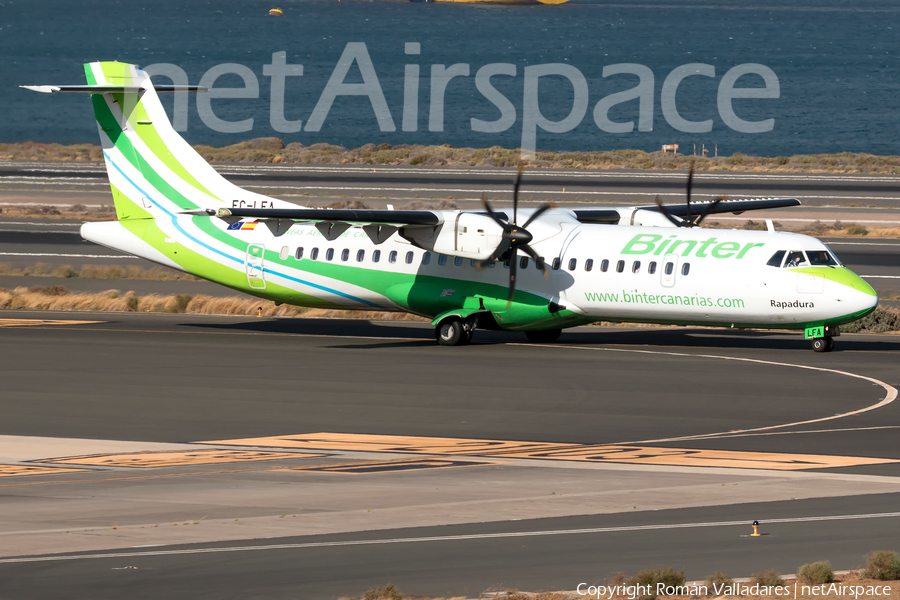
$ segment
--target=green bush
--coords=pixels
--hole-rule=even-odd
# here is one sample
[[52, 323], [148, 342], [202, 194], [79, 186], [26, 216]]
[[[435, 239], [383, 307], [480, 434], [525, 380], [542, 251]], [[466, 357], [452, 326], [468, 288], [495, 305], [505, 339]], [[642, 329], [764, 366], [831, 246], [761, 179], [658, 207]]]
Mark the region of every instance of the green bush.
[[866, 577], [886, 581], [896, 580], [900, 579], [900, 556], [897, 552], [889, 551], [872, 551], [866, 558], [867, 561], [864, 573]]
[[177, 294], [176, 297], [176, 302], [175, 311], [178, 313], [184, 313], [192, 299], [192, 296], [188, 294]]
[[848, 235], [860, 236], [864, 236], [868, 235], [869, 231], [863, 226], [856, 225], [856, 226], [849, 227], [847, 231]]
[[831, 566], [830, 561], [821, 561], [813, 563], [805, 564], [800, 567], [797, 573], [797, 577], [801, 583], [813, 585], [832, 583], [834, 580], [834, 574]]
[[769, 570], [752, 574], [751, 583], [766, 587], [783, 586], [785, 582], [777, 571], [773, 569], [769, 569]]
[[900, 330], [900, 313], [895, 309], [878, 307], [876, 310], [862, 319], [846, 324], [840, 326], [841, 331], [845, 333], [857, 333], [861, 332], [882, 333]]

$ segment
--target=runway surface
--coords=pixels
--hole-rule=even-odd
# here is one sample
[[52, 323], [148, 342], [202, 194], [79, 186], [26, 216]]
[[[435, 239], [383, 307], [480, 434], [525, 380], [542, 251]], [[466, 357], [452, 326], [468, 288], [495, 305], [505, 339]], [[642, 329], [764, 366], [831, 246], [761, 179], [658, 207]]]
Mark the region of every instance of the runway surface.
[[[344, 165], [220, 165], [215, 166], [223, 175], [237, 184], [253, 191], [278, 197], [313, 200], [351, 198], [365, 198], [378, 201], [451, 198], [477, 200], [484, 191], [490, 197], [506, 198], [511, 190], [515, 169]], [[718, 173], [700, 172], [695, 175], [695, 189], [699, 198], [724, 194], [730, 197], [789, 196], [798, 198], [807, 206], [835, 206], [893, 208], [900, 206], [900, 187], [897, 176], [881, 175], [781, 174], [755, 173]], [[628, 170], [592, 171], [574, 169], [564, 170], [536, 168], [527, 171], [523, 183], [523, 199], [569, 203], [596, 202], [622, 204], [648, 204], [658, 193], [667, 202], [683, 201], [686, 172], [651, 172]], [[90, 199], [92, 194], [109, 190], [102, 164], [0, 161], [0, 197], [22, 201], [58, 203]]]
[[[0, 596], [12, 598], [63, 598], [74, 584], [98, 596], [336, 598], [393, 581], [405, 594], [474, 596], [488, 588], [563, 589], [652, 566], [686, 567], [688, 579], [701, 579], [720, 567], [736, 577], [770, 567], [789, 573], [805, 562], [829, 558], [836, 569], [856, 567], [870, 549], [897, 547], [900, 491], [900, 407], [896, 398], [900, 337], [843, 335], [833, 354], [814, 354], [798, 335], [692, 329], [574, 329], [553, 346], [528, 344], [516, 334], [479, 332], [473, 346], [439, 348], [427, 326], [411, 323], [6, 311], [0, 314], [3, 426], [0, 441], [0, 540]], [[763, 538], [745, 538], [753, 518], [763, 522]]]

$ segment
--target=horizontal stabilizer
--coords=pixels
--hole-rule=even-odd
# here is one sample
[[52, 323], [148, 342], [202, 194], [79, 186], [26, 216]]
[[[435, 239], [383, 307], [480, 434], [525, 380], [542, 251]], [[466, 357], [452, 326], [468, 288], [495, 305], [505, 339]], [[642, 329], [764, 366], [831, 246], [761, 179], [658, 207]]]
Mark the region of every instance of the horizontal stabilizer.
[[[21, 88], [42, 93], [54, 93], [67, 92], [97, 94], [110, 93], [138, 93], [142, 90], [141, 86], [131, 85], [34, 85], [30, 86], [18, 86]], [[154, 87], [156, 92], [208, 92], [208, 88], [192, 85], [159, 85]]]

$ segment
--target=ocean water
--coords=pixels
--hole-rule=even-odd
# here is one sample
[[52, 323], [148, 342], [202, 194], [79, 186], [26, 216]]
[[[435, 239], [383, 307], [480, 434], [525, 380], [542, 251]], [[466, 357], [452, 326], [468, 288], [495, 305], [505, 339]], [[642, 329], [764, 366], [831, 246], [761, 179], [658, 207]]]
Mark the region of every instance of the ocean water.
[[[373, 142], [519, 147], [523, 139], [525, 68], [549, 64], [569, 64], [584, 76], [589, 100], [583, 118], [566, 131], [535, 130], [537, 148], [552, 150], [659, 149], [661, 144], [678, 143], [684, 153], [700, 143], [723, 154], [779, 155], [845, 151], [900, 154], [900, 3], [895, 0], [787, 0], [776, 2], [685, 0], [592, 1], [574, 0], [562, 6], [516, 6], [322, 0], [87, 0], [81, 3], [70, 0], [0, 0], [0, 142], [36, 141], [73, 143], [98, 141], [88, 97], [79, 94], [41, 95], [16, 88], [19, 84], [84, 83], [82, 63], [97, 60], [179, 65], [194, 84], [211, 68], [227, 62], [246, 66], [259, 83], [258, 98], [215, 98], [211, 104], [216, 117], [228, 121], [253, 120], [249, 131], [223, 132], [203, 122], [191, 97], [184, 136], [192, 143], [225, 144], [275, 134], [287, 143], [331, 143], [354, 147]], [[262, 71], [275, 52], [286, 52], [288, 64], [303, 64], [304, 76], [287, 78], [284, 111], [286, 119], [308, 121], [348, 43], [364, 42], [396, 130], [383, 131], [367, 96], [338, 96], [319, 131], [278, 132], [271, 127], [270, 80]], [[744, 62], [764, 65], [776, 74], [781, 89], [779, 98], [734, 100], [734, 112], [747, 121], [775, 119], [771, 132], [742, 134], [725, 124], [718, 109], [717, 90], [724, 73]], [[651, 131], [638, 131], [639, 102], [631, 99], [610, 110], [612, 121], [635, 121], [633, 132], [609, 133], [594, 124], [594, 107], [606, 95], [633, 88], [638, 78], [625, 75], [602, 77], [603, 67], [632, 62], [648, 67], [654, 76]], [[688, 133], [670, 126], [661, 109], [662, 84], [673, 68], [692, 63], [712, 64], [716, 76], [684, 78], [674, 99], [682, 118], [698, 121], [713, 119], [711, 132]], [[472, 131], [471, 118], [494, 121], [502, 114], [476, 87], [475, 73], [492, 62], [516, 65], [516, 76], [496, 76], [491, 81], [515, 109], [515, 118], [504, 130], [491, 133]], [[573, 107], [573, 87], [564, 77], [552, 76], [539, 79], [538, 107], [547, 121], [561, 121]], [[470, 76], [452, 79], [446, 87], [442, 130], [430, 131], [431, 65], [468, 64]], [[420, 65], [416, 131], [402, 131], [405, 65]], [[217, 80], [216, 87], [241, 87], [239, 76], [228, 73]], [[763, 78], [750, 75], [740, 78], [738, 87], [760, 87]], [[406, 42], [419, 42], [422, 53], [411, 57], [404, 53]], [[362, 74], [354, 64], [345, 82], [362, 82]], [[286, 11], [282, 19], [265, 16], [276, 3]], [[163, 99], [171, 114], [172, 97]]]

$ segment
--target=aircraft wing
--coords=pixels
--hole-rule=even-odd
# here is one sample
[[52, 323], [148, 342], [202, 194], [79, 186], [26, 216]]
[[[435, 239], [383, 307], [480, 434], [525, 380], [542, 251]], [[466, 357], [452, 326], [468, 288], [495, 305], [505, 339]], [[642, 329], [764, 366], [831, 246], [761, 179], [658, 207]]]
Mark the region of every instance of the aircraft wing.
[[[398, 227], [413, 225], [424, 225], [433, 226], [442, 223], [443, 219], [438, 213], [428, 210], [365, 210], [343, 209], [293, 208], [219, 208], [214, 214], [219, 217], [235, 217], [265, 219], [284, 219], [302, 222], [317, 222], [346, 223], [354, 225], [384, 225]], [[198, 211], [184, 211], [189, 214], [210, 214], [211, 210], [202, 209]]]
[[[571, 210], [580, 223], [608, 224], [622, 224], [621, 218], [639, 211], [645, 211], [660, 213], [659, 207], [655, 205], [647, 205], [632, 207], [622, 207], [617, 209], [605, 208], [581, 208]], [[732, 213], [739, 214], [747, 211], [799, 206], [801, 202], [793, 198], [761, 198], [759, 199], [745, 199], [725, 200], [710, 209], [708, 214]], [[695, 216], [701, 214], [712, 202], [694, 202], [689, 205], [685, 204], [668, 204], [664, 206], [670, 214], [677, 217], [684, 217], [690, 214]]]

